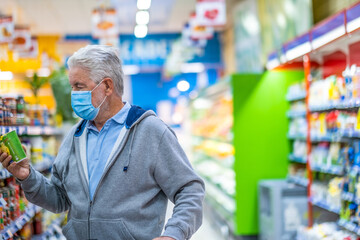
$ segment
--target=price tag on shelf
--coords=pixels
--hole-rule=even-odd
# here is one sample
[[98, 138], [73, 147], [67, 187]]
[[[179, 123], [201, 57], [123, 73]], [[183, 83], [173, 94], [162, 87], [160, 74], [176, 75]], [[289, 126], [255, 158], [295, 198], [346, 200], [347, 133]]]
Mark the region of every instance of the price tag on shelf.
[[7, 206], [7, 203], [4, 198], [0, 198], [0, 204], [3, 206]]
[[15, 227], [16, 225], [17, 229], [21, 229], [22, 228], [24, 224], [23, 225], [20, 221], [16, 221], [15, 223]]
[[6, 233], [8, 235], [8, 239], [9, 238], [13, 237], [13, 234], [9, 228]]

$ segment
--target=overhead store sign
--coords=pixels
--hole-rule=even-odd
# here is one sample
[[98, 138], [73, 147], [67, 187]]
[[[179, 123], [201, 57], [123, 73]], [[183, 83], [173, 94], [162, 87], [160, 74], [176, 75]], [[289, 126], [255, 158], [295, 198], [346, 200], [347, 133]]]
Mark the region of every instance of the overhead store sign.
[[118, 36], [119, 32], [118, 19], [115, 9], [108, 9], [98, 8], [100, 9], [95, 9], [92, 14], [92, 18], [91, 22], [92, 26], [92, 36], [95, 38], [100, 38], [113, 37]]
[[214, 29], [213, 27], [204, 25], [200, 23], [195, 13], [193, 13], [190, 18], [189, 24], [190, 28], [190, 37], [195, 40], [204, 39], [210, 39], [213, 37], [214, 33]]
[[14, 31], [13, 38], [13, 39], [10, 45], [10, 49], [16, 51], [20, 52], [23, 51], [27, 51], [31, 48], [32, 44], [31, 39], [31, 35], [30, 28], [25, 26], [16, 26]]
[[156, 34], [152, 35], [148, 35], [146, 38], [140, 39], [135, 38], [133, 35], [120, 35], [120, 54], [123, 61], [125, 65], [131, 65], [154, 66], [161, 66], [163, 65], [168, 54], [170, 53], [172, 44], [178, 37], [179, 39], [179, 34]]
[[12, 16], [0, 16], [0, 43], [9, 43], [12, 41], [14, 32], [14, 24]]
[[19, 58], [27, 58], [25, 59], [32, 58], [37, 58], [39, 53], [38, 41], [36, 39], [32, 39], [31, 41], [31, 45], [29, 49], [25, 51], [20, 51], [19, 54]]
[[197, 4], [196, 5], [196, 12], [197, 20], [200, 25], [207, 26], [222, 26], [226, 24], [226, 9], [225, 0], [198, 0]]

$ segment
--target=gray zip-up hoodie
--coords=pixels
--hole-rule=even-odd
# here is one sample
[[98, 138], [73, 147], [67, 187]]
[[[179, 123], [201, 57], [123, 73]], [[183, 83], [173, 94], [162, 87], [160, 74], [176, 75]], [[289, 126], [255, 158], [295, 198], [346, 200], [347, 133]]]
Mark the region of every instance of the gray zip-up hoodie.
[[54, 164], [51, 180], [46, 179], [43, 175], [32, 168], [28, 178], [20, 182], [28, 200], [33, 203], [53, 212], [58, 213], [68, 210], [68, 223], [62, 230], [67, 239], [146, 240], [150, 240], [161, 235], [164, 224], [168, 198], [175, 204], [173, 214], [166, 224], [163, 236], [168, 236], [178, 240], [189, 239], [200, 226], [202, 221], [202, 204], [204, 196], [204, 184], [200, 177], [194, 172], [186, 156], [171, 129], [166, 125], [151, 111], [146, 111], [133, 105], [130, 110], [125, 124], [126, 128], [122, 140], [115, 143], [116, 148], [111, 155], [93, 197], [90, 201], [86, 164], [86, 121], [82, 121], [73, 128], [64, 139]]

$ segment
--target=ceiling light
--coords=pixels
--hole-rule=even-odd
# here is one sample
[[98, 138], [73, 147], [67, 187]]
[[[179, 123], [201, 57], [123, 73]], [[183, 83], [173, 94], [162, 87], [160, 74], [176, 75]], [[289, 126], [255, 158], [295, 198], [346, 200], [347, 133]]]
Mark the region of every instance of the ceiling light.
[[134, 30], [134, 34], [136, 37], [137, 38], [143, 38], [147, 35], [147, 31], [148, 31], [147, 25], [136, 25]]
[[38, 68], [37, 75], [40, 77], [46, 77], [50, 76], [51, 72], [49, 68], [40, 68], [39, 70]]
[[205, 68], [204, 64], [200, 63], [184, 63], [186, 64], [182, 64], [181, 69], [182, 72], [185, 73], [200, 73], [204, 71], [205, 69]]
[[139, 25], [145, 25], [149, 23], [149, 12], [147, 11], [138, 11], [136, 14], [136, 23]]
[[139, 73], [140, 72], [140, 68], [136, 65], [123, 65], [123, 71], [125, 75], [134, 75]]
[[146, 10], [150, 8], [151, 4], [151, 0], [138, 0], [137, 2], [137, 6], [139, 10]]
[[13, 78], [13, 73], [9, 71], [0, 71], [0, 80], [12, 80]]
[[182, 92], [187, 92], [185, 91], [189, 90], [190, 86], [189, 82], [186, 81], [186, 80], [182, 80], [178, 82], [177, 85], [178, 90]]

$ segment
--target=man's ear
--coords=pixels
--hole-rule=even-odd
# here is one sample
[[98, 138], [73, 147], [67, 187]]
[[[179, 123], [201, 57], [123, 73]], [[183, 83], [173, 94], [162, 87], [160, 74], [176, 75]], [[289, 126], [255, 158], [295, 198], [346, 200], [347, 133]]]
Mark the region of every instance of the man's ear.
[[114, 89], [114, 84], [112, 79], [110, 78], [105, 78], [104, 81], [105, 85], [106, 95], [111, 95], [113, 93]]

